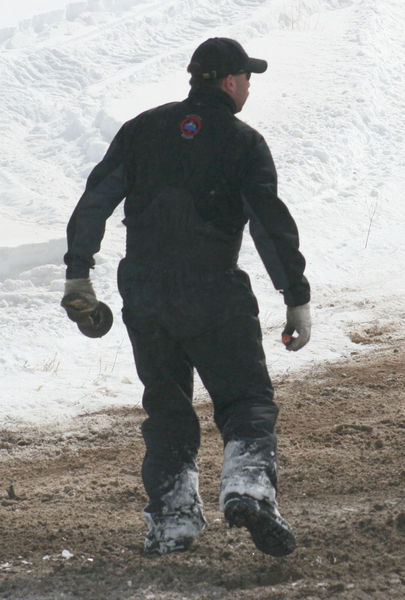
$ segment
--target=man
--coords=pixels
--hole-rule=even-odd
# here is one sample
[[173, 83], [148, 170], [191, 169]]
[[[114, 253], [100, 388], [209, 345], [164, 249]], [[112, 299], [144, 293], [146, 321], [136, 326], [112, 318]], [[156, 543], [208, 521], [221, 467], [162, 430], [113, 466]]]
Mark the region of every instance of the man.
[[[287, 308], [287, 349], [296, 351], [308, 342], [310, 333], [309, 285], [303, 274], [305, 262], [299, 251], [297, 228], [285, 205], [277, 198], [277, 176], [269, 149], [259, 133], [235, 117], [248, 97], [251, 73], [264, 73], [267, 62], [249, 57], [237, 41], [225, 38], [211, 38], [196, 48], [189, 66], [191, 90], [187, 100], [167, 104], [143, 113], [123, 125], [103, 159], [90, 174], [85, 191], [68, 224], [67, 280], [63, 304], [67, 310], [91, 311], [99, 305], [88, 275], [104, 233], [105, 221], [124, 197], [127, 252], [118, 269], [118, 286], [123, 299], [123, 318], [132, 344], [138, 373], [144, 385], [143, 405], [148, 416], [142, 428], [146, 449], [142, 475], [149, 502], [144, 510], [148, 528], [144, 551], [159, 554], [187, 550], [206, 525], [199, 493], [196, 460], [200, 442], [199, 422], [192, 406], [193, 372], [196, 368], [213, 401], [215, 421], [224, 439], [224, 457], [219, 502], [228, 524], [247, 527], [257, 547], [265, 553], [280, 556], [290, 553], [296, 545], [294, 532], [278, 512], [276, 501], [277, 471], [275, 424], [278, 412], [263, 353], [257, 303], [247, 275], [236, 266], [245, 223], [249, 220], [251, 234], [275, 287], [282, 291]], [[79, 298], [80, 303], [70, 307], [70, 298]]]

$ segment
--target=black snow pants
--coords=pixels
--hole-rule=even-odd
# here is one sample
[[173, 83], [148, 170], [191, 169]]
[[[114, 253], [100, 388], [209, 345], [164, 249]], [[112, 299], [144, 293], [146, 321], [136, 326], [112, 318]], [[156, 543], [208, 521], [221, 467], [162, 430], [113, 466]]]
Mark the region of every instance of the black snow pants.
[[257, 302], [253, 294], [248, 277], [236, 264], [241, 239], [216, 230], [204, 223], [195, 210], [191, 195], [178, 190], [174, 202], [172, 189], [169, 200], [163, 192], [135, 219], [127, 219], [127, 257], [121, 261], [118, 273], [118, 284], [124, 302], [123, 316], [133, 348], [137, 371], [144, 386], [143, 404], [147, 417], [142, 428], [146, 449], [142, 472], [145, 489], [150, 499], [147, 511], [158, 513], [162, 508], [162, 498], [172, 490], [177, 476], [185, 470], [197, 473], [195, 462], [200, 444], [200, 426], [192, 404], [193, 390], [193, 370], [196, 369], [213, 402], [215, 423], [222, 435], [225, 447], [233, 442], [240, 443], [241, 453], [248, 449], [255, 468], [247, 467], [261, 478], [261, 470], [276, 488], [276, 436], [274, 431], [278, 410], [273, 400], [273, 390], [266, 366], [262, 344]]

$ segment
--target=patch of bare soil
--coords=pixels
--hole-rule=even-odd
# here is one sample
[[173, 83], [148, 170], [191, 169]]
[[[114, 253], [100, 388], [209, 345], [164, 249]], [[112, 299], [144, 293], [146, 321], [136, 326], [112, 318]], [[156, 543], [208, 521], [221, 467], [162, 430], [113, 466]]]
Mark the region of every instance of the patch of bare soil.
[[141, 513], [146, 500], [140, 478], [143, 444], [139, 428], [144, 415], [140, 409], [115, 410], [78, 418], [69, 427], [4, 431], [0, 437], [0, 600], [117, 599], [121, 600], [226, 600], [337, 599], [352, 600], [405, 599], [405, 352], [394, 349], [377, 350], [274, 382], [281, 411], [279, 422], [280, 482], [279, 501], [282, 514], [294, 525], [300, 546], [289, 558], [277, 559], [258, 553], [245, 530], [227, 528], [218, 509], [218, 489], [223, 445], [214, 426], [209, 402], [199, 402], [198, 409], [202, 427], [202, 445], [200, 457], [201, 491], [210, 525], [189, 553], [150, 558], [143, 555], [144, 522]]

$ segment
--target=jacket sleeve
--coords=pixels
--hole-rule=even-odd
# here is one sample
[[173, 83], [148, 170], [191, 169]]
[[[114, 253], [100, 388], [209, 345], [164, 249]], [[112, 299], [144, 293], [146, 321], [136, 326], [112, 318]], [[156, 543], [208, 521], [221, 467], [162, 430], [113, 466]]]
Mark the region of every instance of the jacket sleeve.
[[245, 213], [249, 220], [249, 228], [257, 250], [272, 281], [275, 288], [283, 293], [285, 303], [289, 306], [297, 306], [307, 303], [310, 299], [310, 286], [304, 275], [305, 260], [299, 249], [299, 237], [297, 227], [285, 204], [277, 197], [277, 174], [270, 151], [263, 137], [261, 135], [250, 151], [242, 184], [242, 195]]
[[64, 257], [64, 261], [67, 266], [66, 277], [70, 279], [77, 278], [84, 278], [89, 276], [89, 269], [94, 267], [95, 263], [93, 255], [98, 252], [105, 232], [105, 222], [129, 191], [129, 185], [125, 167], [126, 137], [126, 129], [125, 124], [119, 131], [113, 140], [106, 154], [99, 164], [93, 169], [88, 178], [85, 190], [76, 207], [69, 221], [67, 228], [67, 242], [68, 250]]

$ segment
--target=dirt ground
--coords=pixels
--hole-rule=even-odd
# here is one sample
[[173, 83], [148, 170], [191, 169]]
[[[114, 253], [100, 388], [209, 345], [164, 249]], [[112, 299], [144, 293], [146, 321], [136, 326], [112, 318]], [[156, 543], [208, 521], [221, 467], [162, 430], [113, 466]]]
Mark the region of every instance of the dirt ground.
[[144, 449], [139, 427], [143, 417], [141, 409], [114, 410], [77, 418], [68, 426], [0, 432], [0, 600], [46, 600], [68, 599], [103, 600], [220, 600], [342, 599], [346, 600], [405, 599], [405, 353], [398, 344], [394, 347], [369, 346], [368, 353], [355, 353], [347, 360], [275, 380], [280, 411], [279, 425], [280, 479], [279, 502], [282, 514], [294, 525], [300, 547], [290, 556], [279, 560], [257, 552], [245, 530], [227, 528], [218, 509], [218, 490], [222, 444], [214, 427], [209, 402], [197, 403], [202, 427], [202, 447], [200, 456], [201, 490], [209, 526], [189, 553], [150, 558], [143, 555], [144, 524], [141, 511], [146, 501], [139, 474]]

